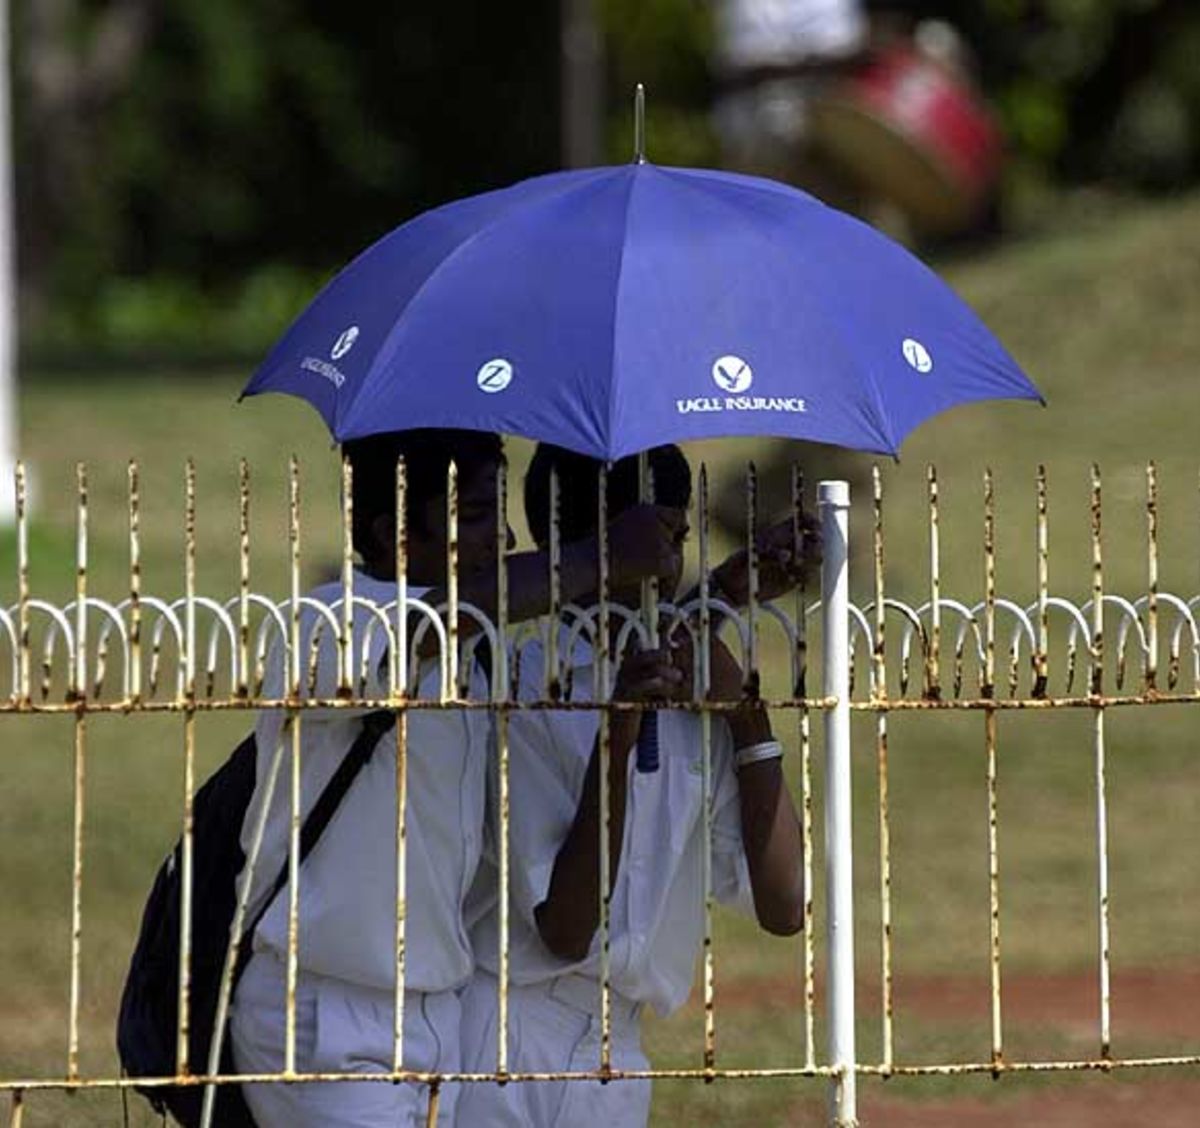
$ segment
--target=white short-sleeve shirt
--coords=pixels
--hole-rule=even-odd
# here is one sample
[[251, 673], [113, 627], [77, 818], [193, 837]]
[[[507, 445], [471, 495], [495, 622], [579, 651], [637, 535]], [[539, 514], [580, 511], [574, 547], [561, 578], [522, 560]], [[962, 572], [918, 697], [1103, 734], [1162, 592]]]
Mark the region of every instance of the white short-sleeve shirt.
[[[474, 966], [463, 917], [463, 902], [476, 871], [481, 848], [489, 721], [485, 710], [413, 710], [408, 713], [407, 742], [406, 988], [434, 992], [460, 986]], [[395, 988], [397, 792], [395, 730], [382, 737], [301, 869], [298, 958], [300, 969], [379, 990]], [[354, 710], [304, 710], [301, 722], [301, 811], [304, 818], [361, 731], [363, 712]], [[286, 861], [290, 819], [290, 752], [287, 748], [269, 814], [249, 908], [252, 915]], [[257, 722], [257, 786], [242, 829], [242, 847], [248, 851], [277, 742], [291, 743], [283, 712], [263, 711]], [[270, 906], [256, 931], [255, 948], [287, 953], [287, 897], [283, 892]], [[388, 696], [387, 634], [377, 627], [370, 635], [366, 697]], [[335, 696], [338, 665], [336, 633], [325, 628], [319, 642], [315, 698]], [[355, 573], [353, 593], [382, 607], [396, 600], [397, 585]], [[286, 681], [284, 645], [270, 648], [263, 695], [284, 697]], [[356, 683], [370, 612], [355, 610], [353, 656]], [[315, 588], [309, 598], [332, 607], [340, 623], [341, 583]], [[305, 607], [301, 623], [302, 655], [307, 656], [318, 613]], [[418, 696], [436, 698], [439, 686], [437, 663], [422, 677]], [[476, 672], [469, 695], [483, 697], [487, 687]]]
[[722, 64], [731, 69], [769, 65], [785, 65], [821, 57], [845, 54], [861, 46], [866, 30], [866, 17], [861, 0], [722, 0], [717, 9], [718, 54]]
[[[610, 951], [612, 988], [632, 1001], [652, 1004], [660, 1014], [669, 1014], [687, 1000], [703, 935], [703, 815], [701, 718], [694, 713], [666, 710], [658, 712], [660, 771], [646, 775], [637, 772], [631, 755], [622, 853], [611, 904]], [[557, 958], [541, 943], [533, 911], [546, 897], [557, 854], [573, 824], [599, 725], [599, 714], [591, 711], [514, 711], [509, 722], [510, 798], [510, 974], [513, 982], [527, 986], [570, 972], [600, 978], [600, 929], [587, 957], [576, 964]], [[712, 883], [717, 899], [754, 911], [742, 840], [738, 789], [732, 767], [732, 744], [727, 724], [714, 717], [711, 743]], [[489, 845], [467, 910], [476, 961], [495, 975], [498, 971], [498, 917], [494, 847]], [[532, 644], [522, 657], [521, 699], [536, 700], [541, 694], [543, 653]], [[581, 646], [576, 648], [572, 701], [589, 700], [592, 681], [589, 655], [579, 662]], [[492, 842], [499, 833], [495, 802], [489, 802], [488, 833]]]

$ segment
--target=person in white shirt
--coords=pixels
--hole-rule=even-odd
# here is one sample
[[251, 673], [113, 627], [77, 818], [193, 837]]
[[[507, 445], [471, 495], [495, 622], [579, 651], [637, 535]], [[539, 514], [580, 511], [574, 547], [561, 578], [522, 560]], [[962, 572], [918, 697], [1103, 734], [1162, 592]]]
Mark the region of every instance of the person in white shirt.
[[[599, 926], [600, 761], [597, 711], [516, 711], [509, 724], [510, 792], [510, 914], [509, 1071], [516, 1072], [593, 1071], [600, 1065], [601, 964]], [[630, 766], [643, 713], [637, 710], [613, 712], [610, 730], [610, 789], [612, 1064], [614, 1070], [647, 1069], [640, 1045], [640, 1014], [647, 1003], [665, 1016], [683, 1004], [689, 993], [703, 930], [702, 720], [694, 712], [657, 710], [660, 769], [638, 774]], [[712, 888], [718, 899], [753, 912], [764, 930], [781, 935], [795, 934], [804, 924], [800, 829], [765, 709], [747, 700], [745, 707], [713, 719], [711, 748]], [[576, 1081], [466, 1084], [459, 1098], [459, 1124], [543, 1128], [644, 1125], [649, 1109], [650, 1083]], [[463, 995], [464, 1067], [484, 1072], [495, 1069], [498, 1016], [498, 920], [495, 870], [483, 865], [468, 906], [478, 969]], [[536, 540], [544, 542], [547, 526], [547, 483], [551, 465], [558, 469], [565, 536], [578, 535], [595, 509], [596, 462], [557, 448], [540, 446], [526, 478], [526, 509]], [[620, 662], [613, 698], [645, 705], [692, 698], [694, 649], [678, 632], [660, 648], [626, 653]], [[651, 451], [657, 501], [684, 514], [691, 495], [690, 467], [676, 447]], [[712, 642], [711, 699], [742, 701], [743, 674], [724, 644]], [[786, 559], [778, 526], [767, 539], [766, 597], [785, 589], [805, 562]], [[571, 700], [593, 700], [592, 651], [580, 643], [567, 656]], [[637, 501], [635, 460], [616, 463], [609, 476], [610, 513]], [[521, 660], [520, 698], [533, 701], [542, 694], [542, 651], [532, 645]], [[745, 579], [744, 557], [718, 568], [715, 580], [727, 599]], [[638, 606], [638, 586], [613, 584], [613, 602]], [[660, 585], [669, 600], [680, 580], [678, 570]], [[810, 531], [803, 543], [815, 558], [818, 547]], [[493, 804], [489, 810], [493, 838], [499, 833]]]
[[[396, 967], [396, 754], [393, 739], [381, 739], [300, 870], [295, 1044], [298, 1073], [387, 1073], [393, 1068]], [[460, 1069], [459, 997], [474, 967], [462, 909], [480, 857], [490, 719], [486, 711], [413, 709], [407, 713], [406, 920], [403, 1068], [442, 1074]], [[407, 468], [408, 596], [439, 603], [447, 556], [446, 472], [452, 460], [458, 468], [458, 536], [461, 596], [489, 611], [495, 609], [497, 558], [497, 470], [503, 452], [498, 436], [472, 431], [417, 430], [352, 441], [343, 448], [353, 467], [353, 541], [362, 563], [354, 575], [353, 592], [382, 608], [396, 599], [394, 466], [402, 454]], [[260, 1128], [425, 1124], [430, 1100], [427, 1085], [314, 1082], [245, 1085], [245, 1097]], [[253, 956], [236, 990], [230, 1023], [235, 1064], [241, 1073], [278, 1073], [284, 1063], [288, 899], [285, 890], [271, 902], [252, 939]], [[300, 724], [301, 814], [303, 820], [362, 729], [364, 709], [348, 708], [304, 710]], [[302, 697], [333, 699], [339, 687], [337, 635], [310, 604], [301, 613]], [[634, 557], [633, 574], [657, 574], [675, 567], [671, 513], [644, 506], [613, 533]], [[261, 853], [252, 875], [248, 920], [265, 904], [271, 884], [286, 862], [291, 808], [286, 760], [268, 812]], [[352, 652], [355, 672], [367, 670], [358, 698], [379, 699], [391, 696], [386, 636], [367, 609], [355, 609]], [[285, 713], [264, 709], [257, 722], [258, 786], [243, 827], [242, 846], [248, 852], [278, 741], [288, 739]], [[516, 620], [546, 609], [545, 554], [510, 557], [511, 613]], [[595, 541], [570, 546], [563, 575], [568, 591], [582, 591], [595, 582]], [[289, 692], [282, 639], [269, 652], [263, 696], [283, 699]], [[418, 697], [437, 698], [441, 687], [439, 662], [420, 667]], [[329, 606], [340, 623], [341, 583], [330, 583], [311, 592], [311, 601]], [[469, 672], [467, 697], [487, 700], [487, 678], [478, 666]], [[442, 1089], [437, 1123], [453, 1122], [455, 1085]], [[307, 661], [317, 630], [315, 678], [310, 686]]]
[[868, 42], [868, 18], [863, 0], [716, 0], [714, 8], [713, 67], [720, 91], [714, 107], [714, 120], [727, 168], [773, 176], [812, 190], [827, 190], [827, 176], [819, 176], [819, 154], [813, 154], [812, 115], [814, 101], [839, 76], [864, 57]]

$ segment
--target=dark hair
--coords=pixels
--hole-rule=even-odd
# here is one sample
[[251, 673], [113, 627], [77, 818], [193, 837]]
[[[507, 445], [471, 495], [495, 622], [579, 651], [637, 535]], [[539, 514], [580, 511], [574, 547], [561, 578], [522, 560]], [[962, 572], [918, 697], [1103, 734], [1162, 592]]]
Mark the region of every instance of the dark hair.
[[[527, 522], [535, 542], [544, 547], [549, 541], [550, 507], [550, 475], [552, 467], [558, 471], [560, 530], [563, 543], [581, 539], [595, 532], [598, 522], [597, 495], [600, 461], [551, 444], [538, 445], [524, 480], [524, 503]], [[653, 475], [656, 503], [682, 509], [688, 508], [691, 497], [691, 469], [683, 453], [674, 445], [663, 445], [649, 451], [649, 460]], [[611, 467], [608, 477], [607, 504], [609, 516], [614, 517], [637, 504], [639, 497], [636, 454], [620, 460]]]
[[352, 537], [355, 550], [365, 554], [372, 549], [372, 525], [377, 517], [394, 513], [396, 501], [396, 466], [400, 457], [404, 457], [406, 469], [406, 518], [409, 526], [419, 532], [424, 530], [424, 513], [429, 502], [445, 496], [448, 467], [452, 461], [457, 465], [460, 483], [468, 480], [481, 470], [498, 463], [503, 455], [502, 439], [494, 433], [468, 430], [428, 428], [378, 434], [345, 442], [341, 452], [349, 458], [353, 472], [352, 496], [353, 506]]

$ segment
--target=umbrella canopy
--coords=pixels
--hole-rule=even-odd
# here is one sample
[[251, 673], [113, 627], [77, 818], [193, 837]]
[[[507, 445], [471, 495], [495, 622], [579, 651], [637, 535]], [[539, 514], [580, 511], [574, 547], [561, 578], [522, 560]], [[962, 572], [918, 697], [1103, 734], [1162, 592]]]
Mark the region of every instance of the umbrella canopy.
[[973, 312], [914, 256], [867, 225], [781, 183], [730, 173], [635, 164], [546, 175], [432, 210], [393, 230], [344, 268], [313, 301], [272, 350], [243, 393], [275, 391], [300, 396], [318, 408], [337, 441], [414, 427], [455, 427], [510, 433], [552, 442], [599, 458], [616, 459], [663, 442], [752, 435], [805, 439], [895, 455], [905, 435], [928, 417], [957, 404], [996, 398], [1041, 399], [1038, 391]]

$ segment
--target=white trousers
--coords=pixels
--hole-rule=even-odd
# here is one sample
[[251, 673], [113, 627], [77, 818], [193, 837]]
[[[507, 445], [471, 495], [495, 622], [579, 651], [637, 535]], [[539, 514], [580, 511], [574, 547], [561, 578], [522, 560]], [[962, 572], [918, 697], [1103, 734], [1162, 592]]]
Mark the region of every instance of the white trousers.
[[[608, 1081], [519, 1081], [500, 1086], [492, 1082], [464, 1082], [458, 1095], [457, 1124], [462, 1128], [640, 1128], [647, 1124], [651, 1092], [649, 1080]], [[508, 997], [508, 1069], [512, 1072], [589, 1072], [599, 1068], [601, 1025], [598, 1009], [598, 984], [592, 979], [573, 974], [532, 986], [510, 986]], [[496, 978], [478, 969], [462, 995], [463, 1067], [468, 1072], [495, 1072], [497, 1061], [498, 997]], [[640, 1045], [640, 1005], [612, 994], [612, 1065], [615, 1070], [641, 1070], [649, 1067]]]
[[[393, 1056], [394, 995], [330, 978], [300, 973], [296, 998], [296, 1068], [299, 1073], [345, 1072], [354, 1073], [391, 1072]], [[384, 1126], [425, 1126], [431, 1094], [428, 1085], [346, 1081], [290, 1084], [266, 1083], [243, 1086], [244, 1095], [260, 1128], [380, 1128]], [[237, 988], [230, 1023], [234, 1060], [240, 1073], [281, 1072], [284, 1058], [286, 978], [284, 964], [272, 953], [258, 952], [250, 962]], [[433, 993], [409, 992], [405, 994], [403, 1065], [410, 1070], [450, 1072], [460, 1069], [460, 1004], [455, 991]], [[440, 1091], [437, 1125], [447, 1128], [454, 1123], [454, 1103], [459, 1085], [446, 1085]]]

